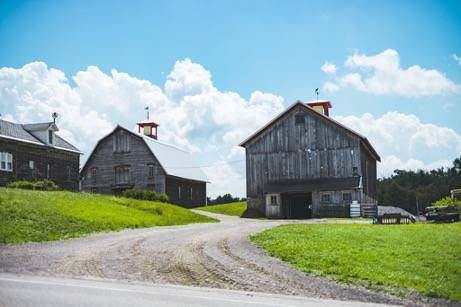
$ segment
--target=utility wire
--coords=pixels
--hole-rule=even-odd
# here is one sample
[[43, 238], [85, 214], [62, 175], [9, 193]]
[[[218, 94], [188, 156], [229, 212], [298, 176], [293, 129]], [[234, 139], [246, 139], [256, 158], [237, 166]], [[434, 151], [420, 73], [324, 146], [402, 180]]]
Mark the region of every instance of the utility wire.
[[228, 161], [218, 162], [211, 164], [207, 165], [195, 166], [175, 167], [167, 167], [165, 168], [174, 169], [189, 169], [202, 168], [213, 167], [217, 165], [222, 165], [236, 163], [246, 161], [242, 159], [243, 160], [238, 160]]

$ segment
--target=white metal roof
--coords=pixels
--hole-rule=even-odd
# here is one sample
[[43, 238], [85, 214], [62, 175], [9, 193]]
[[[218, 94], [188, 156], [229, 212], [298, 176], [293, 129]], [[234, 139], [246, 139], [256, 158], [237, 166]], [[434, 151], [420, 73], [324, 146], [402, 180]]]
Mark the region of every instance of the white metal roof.
[[206, 181], [208, 180], [205, 174], [189, 152], [183, 150], [171, 145], [163, 143], [159, 141], [143, 135], [137, 133], [137, 135], [142, 137], [151, 151], [157, 159], [168, 175], [189, 179], [201, 181]]

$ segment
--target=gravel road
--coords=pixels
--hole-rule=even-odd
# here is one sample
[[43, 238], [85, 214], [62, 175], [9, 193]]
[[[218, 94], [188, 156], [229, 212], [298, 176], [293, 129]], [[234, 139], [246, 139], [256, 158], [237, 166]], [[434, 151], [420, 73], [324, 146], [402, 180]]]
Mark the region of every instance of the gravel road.
[[[195, 224], [183, 226], [159, 227], [98, 234], [83, 238], [42, 243], [33, 243], [11, 246], [0, 246], [0, 272], [28, 274], [47, 276], [93, 278], [105, 278], [129, 281], [137, 281], [218, 288], [304, 296], [330, 299], [408, 305], [416, 306], [416, 301], [405, 301], [390, 295], [368, 290], [360, 287], [341, 285], [324, 278], [318, 278], [301, 272], [292, 268], [287, 264], [270, 256], [250, 243], [247, 238], [249, 234], [292, 221], [243, 219], [200, 212], [221, 219], [220, 223]], [[327, 221], [311, 219], [302, 223], [324, 223]], [[440, 300], [425, 303], [440, 304]]]

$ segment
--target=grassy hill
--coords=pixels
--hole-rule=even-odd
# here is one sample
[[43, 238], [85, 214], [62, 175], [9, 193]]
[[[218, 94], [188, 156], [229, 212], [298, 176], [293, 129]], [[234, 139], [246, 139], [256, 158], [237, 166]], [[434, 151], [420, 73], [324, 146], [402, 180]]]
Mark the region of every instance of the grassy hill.
[[208, 212], [221, 214], [233, 216], [240, 216], [244, 213], [247, 208], [247, 204], [246, 201], [242, 201], [244, 202], [236, 202], [224, 204], [214, 205], [210, 205], [202, 207], [197, 208], [195, 209], [206, 211]]
[[317, 225], [286, 225], [277, 227], [252, 236], [251, 240], [268, 251], [271, 255], [287, 261], [300, 270], [322, 276], [330, 276], [338, 281], [362, 285], [404, 296], [411, 294], [411, 288], [427, 296], [444, 298], [461, 302], [461, 223], [449, 224], [378, 225], [339, 224]]
[[216, 220], [198, 214], [178, 206], [157, 202], [144, 201], [85, 193], [59, 192], [46, 192], [4, 188], [0, 188], [0, 244], [55, 240], [72, 238], [95, 232], [120, 230], [126, 228], [138, 228], [155, 226], [176, 225], [205, 222], [212, 222]]

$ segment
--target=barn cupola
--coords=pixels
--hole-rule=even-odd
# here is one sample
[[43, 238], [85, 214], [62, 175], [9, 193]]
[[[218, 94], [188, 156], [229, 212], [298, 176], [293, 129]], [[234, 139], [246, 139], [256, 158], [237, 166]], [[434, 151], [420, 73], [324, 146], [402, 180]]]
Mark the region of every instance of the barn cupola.
[[307, 103], [307, 105], [314, 109], [316, 111], [326, 116], [329, 116], [329, 109], [332, 108], [330, 101], [326, 100], [315, 100]]
[[144, 135], [152, 138], [158, 140], [157, 129], [159, 125], [154, 122], [150, 120], [145, 120], [147, 121], [142, 121], [137, 123], [138, 127], [138, 132], [141, 133], [141, 128], [142, 130]]

